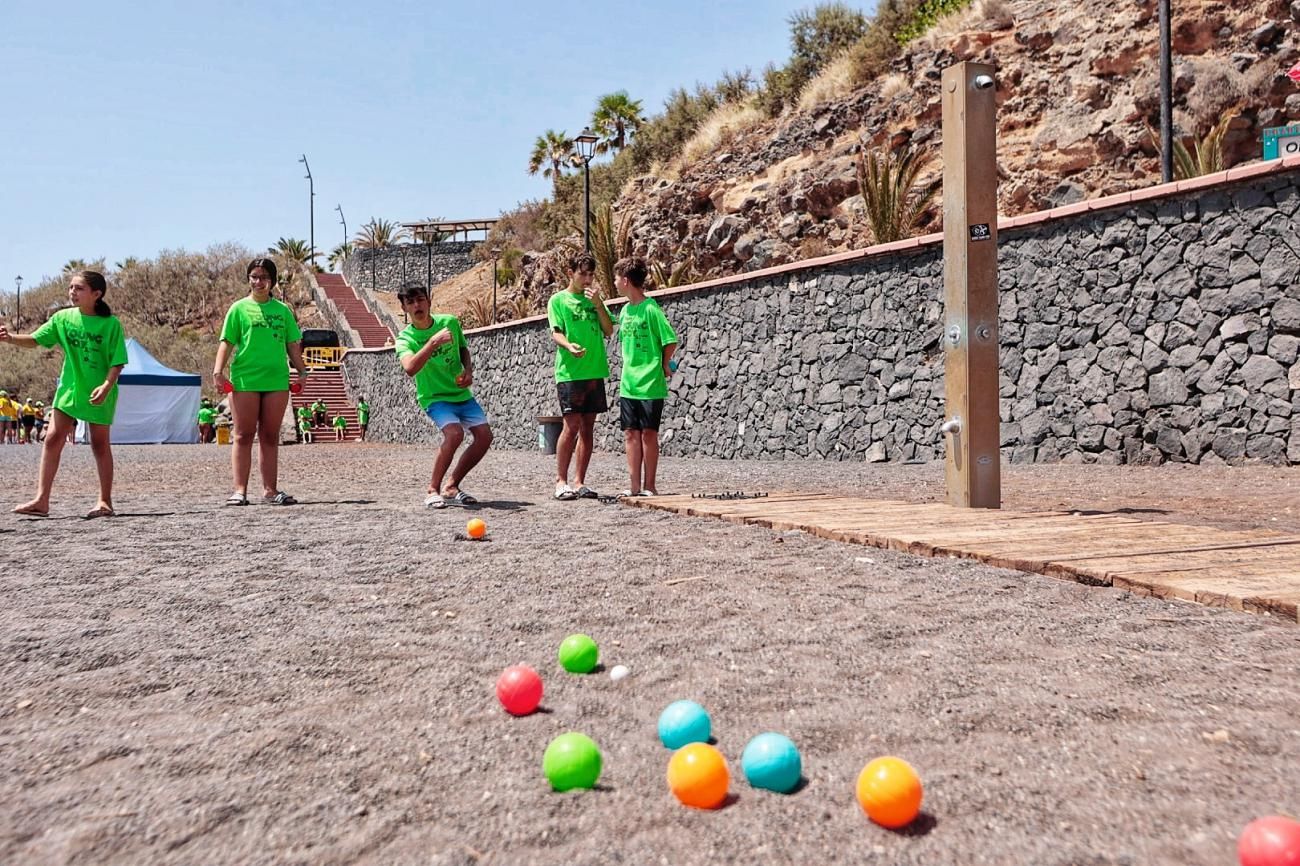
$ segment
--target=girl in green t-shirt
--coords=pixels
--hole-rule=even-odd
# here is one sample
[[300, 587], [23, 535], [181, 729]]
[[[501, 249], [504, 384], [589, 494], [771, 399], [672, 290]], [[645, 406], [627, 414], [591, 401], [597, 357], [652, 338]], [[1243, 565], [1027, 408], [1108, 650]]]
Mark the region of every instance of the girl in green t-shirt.
[[[258, 257], [248, 264], [246, 272], [251, 291], [228, 309], [218, 349], [212, 378], [221, 390], [230, 392], [234, 440], [231, 457], [234, 491], [224, 504], [235, 506], [248, 505], [247, 487], [251, 468], [253, 438], [259, 442], [259, 466], [265, 502], [274, 505], [294, 505], [298, 501], [278, 488], [278, 448], [281, 423], [290, 398], [289, 361], [297, 371], [300, 382], [309, 374], [302, 358], [301, 333], [291, 308], [270, 295], [278, 274], [273, 260]], [[227, 378], [226, 368], [228, 361], [231, 369]]]
[[49, 417], [50, 431], [43, 444], [36, 498], [13, 509], [14, 513], [43, 516], [48, 515], [50, 494], [63, 449], [79, 420], [86, 422], [97, 469], [100, 491], [97, 506], [85, 516], [92, 518], [114, 516], [111, 493], [114, 469], [110, 443], [110, 428], [115, 414], [118, 378], [127, 358], [122, 326], [103, 299], [107, 288], [106, 280], [99, 272], [84, 270], [71, 275], [67, 295], [73, 306], [56, 312], [31, 335], [12, 334], [0, 324], [0, 340], [27, 348], [61, 348], [65, 359]]

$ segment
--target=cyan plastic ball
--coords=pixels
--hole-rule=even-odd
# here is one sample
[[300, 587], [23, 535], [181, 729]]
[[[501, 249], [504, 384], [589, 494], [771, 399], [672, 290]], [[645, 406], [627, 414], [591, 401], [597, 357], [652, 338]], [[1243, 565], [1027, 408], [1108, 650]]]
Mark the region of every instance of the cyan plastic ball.
[[709, 715], [700, 704], [687, 700], [680, 700], [672, 703], [661, 713], [658, 722], [658, 734], [665, 747], [675, 750], [691, 743], [707, 743], [711, 736], [711, 721]]
[[742, 754], [741, 765], [746, 778], [753, 787], [788, 794], [798, 785], [802, 774], [801, 756], [793, 741], [779, 733], [767, 732], [758, 735], [749, 741]]

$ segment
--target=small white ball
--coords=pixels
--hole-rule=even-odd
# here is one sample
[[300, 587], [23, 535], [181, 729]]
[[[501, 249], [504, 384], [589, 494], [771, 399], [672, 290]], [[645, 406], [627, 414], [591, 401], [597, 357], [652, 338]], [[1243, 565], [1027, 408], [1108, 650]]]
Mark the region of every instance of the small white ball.
[[615, 665], [610, 671], [610, 676], [613, 681], [617, 681], [622, 679], [629, 675], [630, 671], [629, 668], [623, 665]]

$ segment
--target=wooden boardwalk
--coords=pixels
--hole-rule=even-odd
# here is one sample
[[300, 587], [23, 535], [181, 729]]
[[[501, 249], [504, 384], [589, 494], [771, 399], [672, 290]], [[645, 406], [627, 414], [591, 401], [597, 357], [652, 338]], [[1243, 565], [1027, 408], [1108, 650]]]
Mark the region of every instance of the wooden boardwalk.
[[856, 543], [926, 556], [952, 556], [976, 559], [991, 565], [1128, 590], [1136, 593], [1278, 616], [1296, 623], [1300, 597], [1300, 537], [1262, 530], [1228, 530], [1135, 519], [1114, 513], [1038, 512], [954, 508], [947, 505], [874, 500], [806, 493], [776, 493], [757, 499], [719, 499], [665, 496], [624, 500], [627, 504], [693, 516], [705, 516], [780, 530], [799, 529], [822, 538]]

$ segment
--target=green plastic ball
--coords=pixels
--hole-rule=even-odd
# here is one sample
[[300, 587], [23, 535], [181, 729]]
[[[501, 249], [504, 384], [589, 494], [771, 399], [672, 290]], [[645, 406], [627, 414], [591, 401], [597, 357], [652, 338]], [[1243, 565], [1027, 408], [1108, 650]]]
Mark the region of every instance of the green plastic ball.
[[558, 657], [561, 665], [567, 672], [582, 674], [588, 673], [596, 667], [599, 655], [597, 645], [593, 639], [584, 634], [573, 634], [564, 639], [559, 648]]
[[589, 789], [594, 787], [601, 772], [603, 759], [599, 747], [592, 739], [581, 733], [569, 732], [555, 737], [546, 748], [543, 758], [543, 771], [554, 791], [566, 791], [574, 789]]

